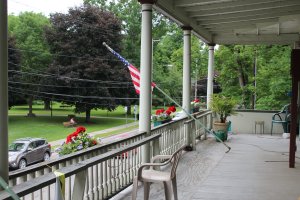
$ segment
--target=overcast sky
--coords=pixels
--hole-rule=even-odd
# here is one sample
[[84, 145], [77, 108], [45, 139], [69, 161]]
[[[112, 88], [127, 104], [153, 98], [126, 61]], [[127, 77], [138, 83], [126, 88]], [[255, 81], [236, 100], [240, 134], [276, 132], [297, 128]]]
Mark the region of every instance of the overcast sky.
[[78, 6], [82, 5], [83, 1], [84, 0], [8, 0], [8, 12], [9, 14], [13, 13], [17, 15], [21, 12], [27, 11], [31, 11], [39, 13], [42, 13], [47, 16], [51, 13], [60, 12], [66, 13], [70, 7]]

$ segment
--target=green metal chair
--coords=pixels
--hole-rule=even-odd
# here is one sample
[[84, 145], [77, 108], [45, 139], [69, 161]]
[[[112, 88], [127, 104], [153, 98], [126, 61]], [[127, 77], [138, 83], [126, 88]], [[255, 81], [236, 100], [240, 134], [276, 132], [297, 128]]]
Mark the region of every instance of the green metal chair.
[[276, 124], [282, 124], [284, 132], [284, 133], [288, 133], [289, 131], [290, 115], [290, 104], [288, 104], [284, 106], [280, 112], [276, 113], [272, 116], [271, 135], [272, 135], [273, 130], [273, 126], [274, 122]]

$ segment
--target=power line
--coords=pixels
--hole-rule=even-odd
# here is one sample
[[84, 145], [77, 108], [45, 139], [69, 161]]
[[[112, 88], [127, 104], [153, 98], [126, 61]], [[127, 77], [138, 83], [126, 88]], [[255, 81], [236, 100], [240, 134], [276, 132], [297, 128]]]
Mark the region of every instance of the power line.
[[[53, 56], [63, 57], [74, 58], [84, 59], [85, 58], [89, 58], [91, 57], [83, 56], [75, 56], [71, 55], [57, 54], [53, 54], [49, 52], [44, 52], [31, 50], [27, 50], [14, 48], [9, 48], [7, 49], [18, 51], [25, 52], [29, 52], [41, 55], [42, 54], [47, 54]], [[121, 61], [117, 59], [105, 58], [101, 58], [97, 57], [98, 60], [109, 61], [114, 61], [119, 62]], [[106, 56], [107, 55], [102, 55], [102, 56]], [[110, 54], [106, 54], [108, 55]]]
[[25, 75], [31, 75], [45, 77], [50, 77], [60, 79], [65, 79], [79, 81], [87, 82], [98, 83], [116, 84], [133, 84], [130, 82], [126, 82], [110, 81], [93, 80], [87, 79], [73, 78], [64, 76], [60, 76], [52, 74], [43, 74], [28, 72], [19, 71], [15, 70], [8, 70], [8, 72], [10, 72]]
[[[56, 101], [60, 101], [72, 103], [76, 103], [76, 101], [74, 101], [62, 99], [50, 97], [45, 96], [41, 95], [35, 95], [35, 94], [32, 96], [46, 99], [49, 99], [53, 101], [53, 100]], [[80, 103], [88, 104], [93, 105], [108, 106], [116, 106], [116, 104], [101, 104], [97, 103], [85, 102], [80, 101]], [[20, 92], [19, 91], [9, 90], [11, 92], [19, 94], [27, 95], [26, 93]]]
[[117, 100], [115, 99], [122, 100], [135, 100], [140, 98], [120, 97], [106, 97], [92, 96], [88, 96], [72, 95], [64, 94], [54, 93], [44, 92], [32, 90], [20, 88], [14, 88], [10, 86], [8, 86], [8, 88], [13, 89], [15, 89], [29, 92], [31, 92], [26, 94], [37, 93], [49, 95], [58, 96], [70, 97], [74, 98], [91, 99], [106, 99]]
[[116, 89], [120, 89], [125, 88], [123, 89], [132, 88], [135, 86], [129, 86], [129, 85], [125, 87], [121, 87], [107, 86], [91, 87], [79, 87], [73, 86], [56, 85], [39, 84], [24, 82], [12, 81], [8, 81], [8, 83], [14, 84], [29, 85], [45, 87], [63, 88], [78, 89], [97, 89], [101, 88]]

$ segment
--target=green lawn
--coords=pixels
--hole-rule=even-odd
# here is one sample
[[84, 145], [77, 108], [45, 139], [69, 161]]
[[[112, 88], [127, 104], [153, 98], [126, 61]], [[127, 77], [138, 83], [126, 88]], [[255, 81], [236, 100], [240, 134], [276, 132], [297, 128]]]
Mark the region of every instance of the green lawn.
[[[65, 138], [69, 134], [75, 131], [76, 128], [65, 128], [61, 123], [69, 120], [67, 116], [71, 114], [76, 114], [76, 121], [78, 124], [78, 126], [83, 126], [87, 128], [87, 132], [91, 132], [98, 131], [117, 126], [132, 122], [134, 121], [134, 115], [127, 116], [127, 121], [124, 109], [122, 106], [118, 107], [115, 111], [111, 112], [104, 110], [99, 110], [101, 109], [91, 111], [91, 122], [86, 124], [85, 119], [85, 113], [77, 114], [79, 113], [74, 113], [74, 108], [70, 107], [62, 107], [60, 103], [53, 103], [52, 116], [51, 118], [51, 111], [45, 110], [42, 104], [38, 103], [33, 106], [33, 113], [36, 114], [36, 117], [26, 117], [28, 110], [28, 105], [20, 106], [16, 106], [12, 107], [9, 111], [9, 143], [18, 138], [27, 137], [41, 137], [45, 138], [49, 141], [53, 141]], [[111, 132], [104, 135], [106, 136], [116, 134], [121, 132], [122, 130], [115, 132]], [[163, 106], [153, 108], [152, 113], [155, 113], [155, 110], [159, 108], [163, 108]], [[123, 119], [105, 118], [96, 118], [98, 117], [110, 117], [121, 118]], [[133, 105], [132, 107], [132, 113], [133, 111]]]
[[[92, 110], [91, 113], [92, 116], [97, 116], [116, 117], [123, 117], [127, 116], [125, 114], [124, 107], [120, 106], [115, 110], [111, 112], [110, 112], [106, 110], [96, 109], [98, 110]], [[63, 106], [59, 103], [53, 103], [52, 115], [54, 116], [63, 115], [67, 116], [69, 114], [74, 114], [74, 107], [60, 107]], [[28, 105], [23, 105], [25, 106], [16, 106], [12, 107], [9, 111], [9, 115], [26, 115], [28, 112]], [[46, 115], [51, 116], [51, 111], [49, 110], [44, 110], [44, 106], [40, 104], [33, 106], [33, 112], [37, 115]], [[76, 116], [80, 116], [84, 117], [86, 113], [82, 113], [80, 114], [76, 113]], [[129, 117], [133, 118], [134, 116], [135, 115], [131, 115], [127, 117]], [[132, 110], [133, 112], [133, 108], [132, 106]]]
[[[56, 116], [52, 117], [44, 116], [33, 117], [15, 116], [9, 116], [9, 142], [10, 142], [18, 138], [25, 137], [41, 137], [45, 138], [49, 141], [52, 141], [65, 138], [69, 134], [75, 131], [76, 127], [69, 128], [65, 128], [62, 124], [63, 121], [67, 121], [65, 116]], [[97, 131], [121, 125], [126, 123], [126, 120], [122, 119], [97, 118], [92, 118], [90, 123], [84, 123], [85, 118], [77, 117], [78, 126], [82, 126], [86, 127], [88, 133], [89, 132]], [[128, 123], [133, 122], [133, 120], [128, 120]]]
[[[62, 124], [62, 122], [68, 121], [67, 115], [71, 114], [76, 114], [76, 121], [78, 124], [78, 126], [83, 126], [87, 128], [87, 132], [91, 132], [98, 131], [117, 126], [124, 124], [126, 124], [126, 117], [125, 112], [123, 107], [118, 107], [115, 111], [111, 112], [107, 112], [106, 110], [92, 110], [91, 115], [91, 122], [86, 124], [85, 119], [85, 113], [77, 114], [79, 113], [74, 113], [74, 109], [71, 107], [61, 107], [61, 104], [57, 103], [53, 103], [52, 116], [51, 118], [51, 111], [43, 109], [43, 105], [33, 105], [33, 111], [36, 115], [36, 117], [26, 117], [28, 110], [28, 106], [16, 106], [12, 107], [9, 111], [9, 143], [18, 138], [27, 137], [41, 137], [45, 138], [49, 141], [52, 141], [65, 138], [69, 134], [75, 131], [76, 128], [65, 128]], [[135, 117], [132, 115], [128, 117], [127, 123], [133, 122], [132, 118]], [[124, 119], [101, 118], [96, 117], [115, 117], [122, 118]]]

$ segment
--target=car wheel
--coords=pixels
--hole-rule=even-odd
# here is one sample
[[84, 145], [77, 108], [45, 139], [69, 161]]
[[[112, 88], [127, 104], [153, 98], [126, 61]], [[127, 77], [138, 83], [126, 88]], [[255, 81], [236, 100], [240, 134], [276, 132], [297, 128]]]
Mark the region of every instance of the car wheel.
[[44, 161], [50, 160], [50, 154], [47, 152], [45, 152], [44, 157]]
[[19, 169], [22, 169], [26, 167], [27, 165], [27, 163], [25, 159], [22, 159], [20, 160], [18, 165]]

